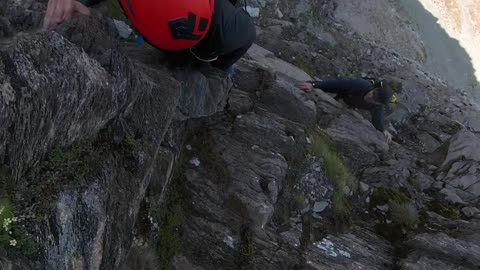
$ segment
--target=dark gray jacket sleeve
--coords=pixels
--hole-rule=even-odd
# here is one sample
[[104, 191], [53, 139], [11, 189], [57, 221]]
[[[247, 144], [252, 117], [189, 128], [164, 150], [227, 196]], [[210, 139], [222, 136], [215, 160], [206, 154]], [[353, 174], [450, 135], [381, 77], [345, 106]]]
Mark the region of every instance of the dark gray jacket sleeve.
[[333, 80], [316, 81], [312, 82], [314, 88], [320, 89], [326, 92], [338, 94], [345, 94], [351, 91], [359, 91], [363, 89], [368, 89], [370, 86], [367, 81], [363, 80], [358, 80], [354, 79], [350, 80], [339, 80], [331, 79]]
[[348, 81], [338, 80], [325, 80], [323, 81], [315, 81], [311, 82], [314, 88], [320, 89], [326, 92], [340, 94], [345, 92], [349, 90], [349, 86], [347, 82]]
[[78, 1], [85, 5], [89, 7], [97, 4], [105, 0], [76, 0]]
[[380, 105], [371, 110], [372, 119], [372, 123], [376, 129], [382, 132], [384, 132], [385, 129], [384, 118], [385, 107]]

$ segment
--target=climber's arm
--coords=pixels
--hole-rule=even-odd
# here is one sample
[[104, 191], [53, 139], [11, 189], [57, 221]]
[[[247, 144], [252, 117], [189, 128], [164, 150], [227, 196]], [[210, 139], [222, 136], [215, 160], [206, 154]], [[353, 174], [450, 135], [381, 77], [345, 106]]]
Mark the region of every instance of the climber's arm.
[[[65, 21], [71, 18], [73, 14], [79, 13], [83, 15], [90, 15], [90, 11], [86, 5], [81, 2], [74, 0], [49, 0], [46, 13], [44, 18], [43, 25], [44, 30], [48, 29]], [[99, 2], [102, 0], [83, 0], [86, 4], [91, 5]]]
[[382, 106], [378, 106], [375, 108], [371, 110], [372, 119], [372, 123], [376, 129], [384, 133], [385, 141], [389, 145], [392, 141], [392, 136], [390, 132], [385, 128], [385, 108], [382, 104]]
[[338, 94], [344, 94], [350, 91], [354, 91], [358, 86], [358, 80], [341, 80], [331, 79], [333, 80], [311, 81], [305, 82], [300, 88], [308, 93], [314, 89], [320, 89], [326, 92]]

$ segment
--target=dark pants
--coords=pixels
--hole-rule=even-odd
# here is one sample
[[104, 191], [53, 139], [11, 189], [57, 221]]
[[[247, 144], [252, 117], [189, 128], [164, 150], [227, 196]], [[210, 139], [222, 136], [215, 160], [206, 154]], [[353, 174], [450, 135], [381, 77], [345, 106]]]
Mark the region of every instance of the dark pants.
[[254, 42], [256, 35], [256, 30], [252, 18], [243, 9], [234, 7], [229, 0], [215, 0], [215, 10], [211, 27], [209, 33], [195, 48], [202, 59], [207, 59], [217, 57], [219, 58], [212, 62], [212, 66], [225, 70], [239, 60], [248, 50]]
[[212, 67], [213, 66], [222, 70], [225, 70], [231, 66], [239, 60], [248, 50], [252, 44], [253, 43], [250, 43], [246, 45], [231, 52], [224, 55], [221, 55], [217, 60], [212, 63]]

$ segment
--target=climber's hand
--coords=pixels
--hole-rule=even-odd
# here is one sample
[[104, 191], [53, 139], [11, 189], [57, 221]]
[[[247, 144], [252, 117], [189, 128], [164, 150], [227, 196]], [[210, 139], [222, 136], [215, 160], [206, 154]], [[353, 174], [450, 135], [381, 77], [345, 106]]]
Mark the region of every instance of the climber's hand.
[[298, 87], [302, 90], [306, 92], [310, 92], [313, 91], [314, 87], [313, 87], [312, 83], [306, 82], [302, 84]]
[[390, 132], [386, 130], [382, 133], [384, 133], [385, 140], [387, 144], [390, 144], [392, 141], [392, 136]]
[[75, 0], [49, 0], [46, 13], [43, 24], [43, 29], [46, 30], [63, 22], [71, 18], [72, 14], [78, 13], [84, 15], [90, 15], [90, 10], [86, 6], [79, 2]]

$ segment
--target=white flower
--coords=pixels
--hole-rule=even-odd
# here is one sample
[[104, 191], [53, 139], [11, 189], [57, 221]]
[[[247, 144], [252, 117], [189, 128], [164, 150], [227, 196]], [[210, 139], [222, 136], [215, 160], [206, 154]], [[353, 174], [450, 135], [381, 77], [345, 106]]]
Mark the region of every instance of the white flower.
[[10, 226], [8, 225], [12, 222], [10, 218], [6, 218], [5, 220], [4, 218], [3, 227], [5, 227]]
[[13, 240], [10, 240], [10, 245], [12, 246], [16, 246], [17, 242], [14, 238]]
[[12, 222], [17, 222], [18, 220], [18, 218], [17, 217], [13, 217], [12, 220]]

